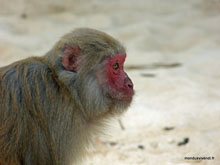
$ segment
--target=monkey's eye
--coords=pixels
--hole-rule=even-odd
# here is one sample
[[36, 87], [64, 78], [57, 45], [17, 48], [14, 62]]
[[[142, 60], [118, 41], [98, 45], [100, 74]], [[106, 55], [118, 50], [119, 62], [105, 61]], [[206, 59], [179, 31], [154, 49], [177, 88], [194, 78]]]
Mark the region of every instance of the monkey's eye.
[[119, 66], [118, 62], [117, 62], [113, 64], [113, 69], [116, 70], [120, 67]]

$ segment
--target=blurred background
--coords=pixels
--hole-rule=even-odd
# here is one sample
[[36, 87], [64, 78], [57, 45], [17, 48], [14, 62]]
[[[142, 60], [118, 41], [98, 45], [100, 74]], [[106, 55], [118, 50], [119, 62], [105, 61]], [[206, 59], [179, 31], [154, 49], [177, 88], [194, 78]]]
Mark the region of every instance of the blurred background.
[[[0, 0], [0, 66], [6, 65], [17, 60], [32, 56], [39, 56], [46, 53], [62, 35], [78, 27], [88, 27], [102, 30], [120, 40], [126, 46], [128, 55], [125, 68], [135, 85], [136, 94], [133, 104], [121, 119], [125, 129], [121, 129], [118, 121], [112, 123], [113, 128], [107, 131], [107, 135], [99, 139], [95, 147], [90, 149], [88, 158], [84, 161], [82, 165], [192, 165], [196, 164], [207, 165], [220, 165], [220, 159], [220, 0], [118, 0], [43, 0]], [[207, 157], [211, 160], [186, 160], [185, 157]]]

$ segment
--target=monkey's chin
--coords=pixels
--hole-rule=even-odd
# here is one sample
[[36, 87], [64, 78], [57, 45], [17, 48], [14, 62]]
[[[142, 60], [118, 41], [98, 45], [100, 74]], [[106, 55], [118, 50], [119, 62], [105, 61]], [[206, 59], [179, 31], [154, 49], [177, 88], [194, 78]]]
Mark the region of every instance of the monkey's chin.
[[127, 111], [128, 108], [131, 104], [133, 98], [131, 97], [127, 97], [122, 99], [117, 99], [117, 100], [114, 105], [115, 113], [115, 114], [120, 115]]

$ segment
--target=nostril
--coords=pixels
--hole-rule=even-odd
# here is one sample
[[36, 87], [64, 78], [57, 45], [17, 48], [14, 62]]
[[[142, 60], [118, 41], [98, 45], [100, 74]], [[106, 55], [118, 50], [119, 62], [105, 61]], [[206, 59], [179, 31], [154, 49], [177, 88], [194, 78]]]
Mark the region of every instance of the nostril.
[[128, 88], [133, 88], [133, 84], [130, 82], [128, 82], [127, 85]]

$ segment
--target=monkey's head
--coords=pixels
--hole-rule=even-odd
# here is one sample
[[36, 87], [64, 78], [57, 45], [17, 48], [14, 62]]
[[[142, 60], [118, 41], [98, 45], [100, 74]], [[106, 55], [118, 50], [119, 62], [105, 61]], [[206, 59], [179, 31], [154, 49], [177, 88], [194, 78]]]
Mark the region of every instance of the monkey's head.
[[124, 64], [126, 57], [126, 53], [124, 47], [116, 40], [110, 36], [102, 32], [93, 29], [81, 28], [74, 31], [64, 36], [57, 44], [50, 54], [54, 57], [54, 64], [58, 70], [57, 70], [59, 78], [68, 86], [70, 90], [76, 90], [80, 99], [81, 99], [82, 104], [85, 104], [86, 108], [99, 109], [104, 107], [104, 109], [126, 109], [130, 104], [134, 95], [133, 84], [132, 82], [124, 70]]

